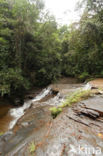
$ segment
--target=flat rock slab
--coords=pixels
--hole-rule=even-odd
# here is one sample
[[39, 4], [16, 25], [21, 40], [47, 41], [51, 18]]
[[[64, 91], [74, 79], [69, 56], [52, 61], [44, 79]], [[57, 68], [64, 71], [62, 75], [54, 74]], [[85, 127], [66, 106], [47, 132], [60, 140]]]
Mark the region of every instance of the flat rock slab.
[[51, 87], [49, 88], [52, 88], [52, 90], [56, 90], [60, 92], [59, 93], [62, 95], [66, 95], [64, 96], [71, 94], [69, 93], [73, 93], [75, 90], [84, 86], [83, 84], [54, 84], [49, 86]]
[[96, 97], [88, 99], [89, 100], [82, 101], [83, 105], [88, 109], [94, 110], [98, 112], [102, 112], [103, 114], [103, 97], [97, 96]]
[[[33, 156], [31, 155], [37, 156], [89, 156], [88, 152], [86, 155], [84, 151], [80, 151], [84, 153], [82, 154], [77, 152], [80, 146], [81, 150], [85, 149], [85, 146], [91, 148], [89, 147], [95, 148], [93, 149], [100, 148], [102, 153], [98, 156], [103, 156], [103, 117], [100, 117], [100, 112], [103, 112], [103, 97], [98, 95], [98, 96], [85, 100], [76, 104], [71, 107], [67, 107], [63, 109], [62, 113], [58, 115], [56, 119], [52, 120], [51, 114], [49, 110], [51, 106], [52, 102], [54, 105], [54, 101], [58, 101], [60, 103], [58, 98], [47, 101], [46, 100], [48, 99], [44, 99], [31, 106], [26, 112], [24, 116], [20, 119], [19, 120], [17, 124], [14, 128], [13, 131], [14, 133], [10, 135], [6, 140], [5, 137], [4, 137], [0, 139], [0, 148], [1, 156]], [[59, 84], [55, 86], [56, 89], [60, 89], [60, 93], [62, 93], [62, 95], [69, 94], [69, 92], [80, 87], [80, 85], [76, 85], [74, 84], [72, 85], [68, 84], [63, 85]], [[30, 153], [30, 151], [29, 147], [33, 141], [33, 144], [34, 142], [36, 146], [36, 150], [34, 153]], [[76, 152], [71, 150], [74, 149], [76, 150]], [[91, 155], [94, 155], [92, 152]]]

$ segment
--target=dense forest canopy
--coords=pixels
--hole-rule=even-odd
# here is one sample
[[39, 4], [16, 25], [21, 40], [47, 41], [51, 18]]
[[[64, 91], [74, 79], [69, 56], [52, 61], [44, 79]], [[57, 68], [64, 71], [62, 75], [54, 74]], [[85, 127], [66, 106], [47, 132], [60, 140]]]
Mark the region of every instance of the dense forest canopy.
[[103, 77], [103, 0], [84, 0], [78, 5], [78, 9], [84, 7], [83, 13], [79, 22], [73, 23], [69, 26], [66, 25], [59, 27], [55, 19], [55, 17], [44, 11], [44, 4], [42, 0], [0, 0], [0, 92], [1, 96], [17, 94], [22, 94], [21, 92], [30, 88], [34, 86], [42, 86], [50, 84], [53, 81], [62, 76], [69, 76], [76, 77], [83, 81], [90, 77]]

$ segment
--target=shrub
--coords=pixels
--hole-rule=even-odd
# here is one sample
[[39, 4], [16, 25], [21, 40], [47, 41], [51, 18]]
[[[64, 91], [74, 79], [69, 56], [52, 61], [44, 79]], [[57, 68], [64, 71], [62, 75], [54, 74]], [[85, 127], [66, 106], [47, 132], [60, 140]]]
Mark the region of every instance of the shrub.
[[88, 72], [83, 72], [79, 77], [79, 78], [81, 81], [85, 81], [89, 76]]
[[35, 142], [31, 142], [29, 146], [29, 149], [30, 153], [34, 153], [36, 149], [36, 147], [34, 143]]
[[62, 112], [62, 108], [52, 107], [51, 109], [50, 107], [51, 115], [54, 117], [52, 118], [56, 118], [58, 114], [60, 114]]
[[101, 71], [100, 75], [103, 77], [103, 71]]

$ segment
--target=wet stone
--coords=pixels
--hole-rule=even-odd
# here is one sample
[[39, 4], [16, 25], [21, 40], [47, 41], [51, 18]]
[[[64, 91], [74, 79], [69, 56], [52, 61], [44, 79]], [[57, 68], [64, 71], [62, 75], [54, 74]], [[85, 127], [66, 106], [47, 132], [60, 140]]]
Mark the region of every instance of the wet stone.
[[20, 124], [22, 125], [20, 126], [26, 127], [30, 124], [28, 122], [24, 122]]
[[[87, 145], [95, 148], [99, 146], [103, 152], [103, 144], [100, 142], [103, 142], [103, 138], [99, 137], [98, 134], [102, 133], [103, 125], [103, 118], [100, 114], [100, 110], [102, 112], [101, 106], [102, 107], [103, 107], [102, 100], [103, 102], [103, 98], [99, 96], [94, 97], [87, 100], [85, 100], [72, 106], [71, 108], [67, 107], [63, 109], [62, 113], [58, 115], [56, 119], [53, 120], [49, 111], [50, 107], [54, 104], [54, 106], [60, 104], [60, 99], [58, 95], [58, 94], [54, 97], [50, 97], [50, 99], [46, 98], [41, 100], [37, 102], [33, 101], [33, 106], [27, 110], [24, 116], [18, 121], [18, 126], [16, 127], [15, 125], [16, 130], [15, 134], [5, 142], [0, 143], [0, 146], [2, 150], [1, 152], [5, 155], [10, 156], [31, 156], [30, 152], [28, 148], [31, 142], [34, 142], [36, 146], [36, 151], [32, 154], [35, 156], [83, 156], [79, 154], [71, 152], [71, 147], [78, 149], [79, 145], [83, 146]], [[78, 88], [81, 85], [70, 84], [72, 85], [65, 84], [59, 85], [58, 83], [55, 88], [59, 88], [60, 94], [64, 96], [67, 92], [71, 93], [71, 90]], [[33, 124], [28, 124], [28, 123], [32, 123]], [[103, 156], [103, 153], [102, 154], [101, 156]]]

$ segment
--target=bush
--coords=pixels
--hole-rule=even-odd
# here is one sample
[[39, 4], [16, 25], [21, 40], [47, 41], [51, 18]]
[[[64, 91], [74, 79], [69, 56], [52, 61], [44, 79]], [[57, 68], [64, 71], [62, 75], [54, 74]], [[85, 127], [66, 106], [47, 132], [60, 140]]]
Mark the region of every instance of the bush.
[[79, 77], [79, 78], [81, 81], [85, 81], [89, 76], [88, 72], [83, 72]]
[[50, 107], [51, 115], [54, 117], [52, 118], [56, 118], [58, 114], [60, 114], [62, 112], [62, 108], [52, 107], [51, 109]]
[[103, 77], [103, 71], [101, 71], [100, 75]]
[[36, 147], [33, 141], [29, 146], [29, 149], [30, 153], [34, 153], [36, 149]]

